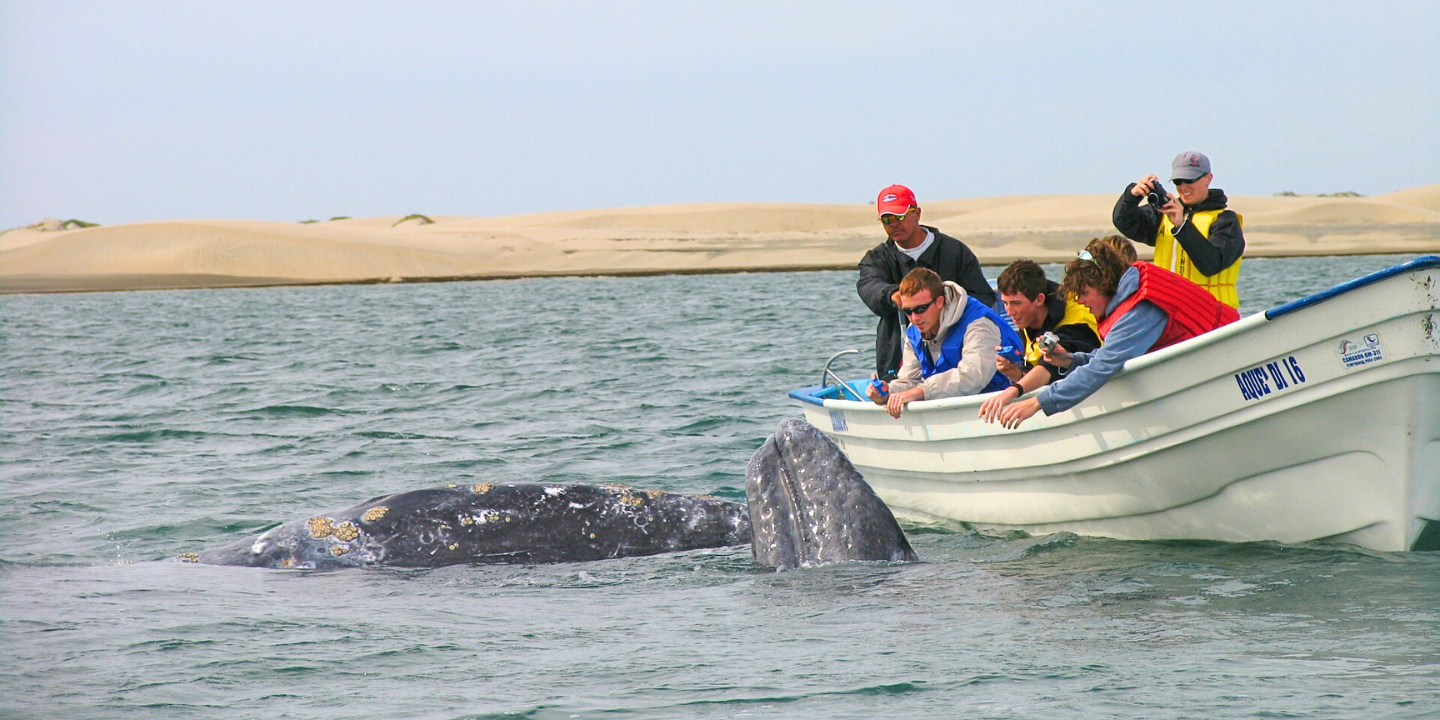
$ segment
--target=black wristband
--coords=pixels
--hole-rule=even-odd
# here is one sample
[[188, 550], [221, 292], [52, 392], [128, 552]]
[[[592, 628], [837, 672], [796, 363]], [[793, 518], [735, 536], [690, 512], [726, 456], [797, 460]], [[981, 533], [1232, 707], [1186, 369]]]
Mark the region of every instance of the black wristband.
[[1018, 390], [1017, 398], [1024, 395], [1026, 391], [1021, 384], [1017, 381], [1012, 381], [1010, 386]]

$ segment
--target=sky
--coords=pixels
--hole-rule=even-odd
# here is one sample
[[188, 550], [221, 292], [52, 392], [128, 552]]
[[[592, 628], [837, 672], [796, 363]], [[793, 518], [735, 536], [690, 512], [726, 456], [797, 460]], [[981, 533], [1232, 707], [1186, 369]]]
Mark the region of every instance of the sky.
[[1032, 194], [1115, 193], [1146, 174], [1165, 174], [1174, 155], [1193, 148], [1211, 156], [1217, 186], [1236, 196], [1351, 191], [1371, 195], [1440, 182], [1440, 2], [855, 2], [289, 2], [0, 0], [0, 229], [56, 218], [112, 224], [164, 219], [223, 218], [284, 221], [411, 214], [479, 216], [692, 202], [871, 202], [886, 184], [905, 183], [925, 200]]

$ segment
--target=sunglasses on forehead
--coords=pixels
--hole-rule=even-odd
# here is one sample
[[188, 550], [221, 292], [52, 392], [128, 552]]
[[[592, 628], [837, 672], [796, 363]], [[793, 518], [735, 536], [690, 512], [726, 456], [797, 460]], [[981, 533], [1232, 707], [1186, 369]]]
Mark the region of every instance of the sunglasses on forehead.
[[929, 310], [939, 298], [935, 298], [929, 302], [909, 308], [900, 308], [901, 312], [908, 317], [911, 316], [923, 314]]
[[911, 213], [916, 208], [912, 207], [902, 214], [887, 213], [880, 215], [880, 222], [887, 227], [897, 222], [901, 221]]
[[1101, 273], [1102, 277], [1106, 275], [1105, 269], [1101, 266], [1091, 253], [1087, 250], [1082, 249], [1077, 254], [1078, 260], [1091, 263]]

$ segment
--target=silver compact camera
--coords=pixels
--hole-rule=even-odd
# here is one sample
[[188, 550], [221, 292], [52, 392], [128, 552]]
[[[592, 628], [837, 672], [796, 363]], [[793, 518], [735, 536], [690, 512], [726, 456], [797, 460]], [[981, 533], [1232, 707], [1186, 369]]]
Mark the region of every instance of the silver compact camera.
[[1043, 353], [1049, 353], [1059, 342], [1059, 337], [1052, 332], [1046, 332], [1041, 337], [1036, 340], [1036, 347]]

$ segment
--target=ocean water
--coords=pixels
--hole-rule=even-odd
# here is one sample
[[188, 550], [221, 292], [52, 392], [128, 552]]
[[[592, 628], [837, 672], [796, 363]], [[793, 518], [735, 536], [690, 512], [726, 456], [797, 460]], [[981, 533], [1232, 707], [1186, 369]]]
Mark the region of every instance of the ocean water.
[[[743, 499], [745, 462], [780, 420], [799, 415], [784, 392], [817, 382], [824, 359], [841, 348], [866, 351], [843, 370], [868, 375], [874, 321], [855, 296], [853, 272], [824, 272], [15, 296], [0, 298], [0, 718], [669, 718], [673, 717], [1262, 718], [1440, 718], [1440, 553], [1378, 553], [1325, 545], [1122, 542], [1066, 535], [993, 537], [953, 528], [908, 527], [920, 564], [835, 566], [780, 573], [754, 566], [745, 547], [579, 564], [299, 572], [191, 565], [174, 559], [294, 519], [349, 506], [376, 495], [446, 483], [523, 481], [615, 483]], [[1246, 315], [1409, 258], [1247, 259], [1241, 289]]]

